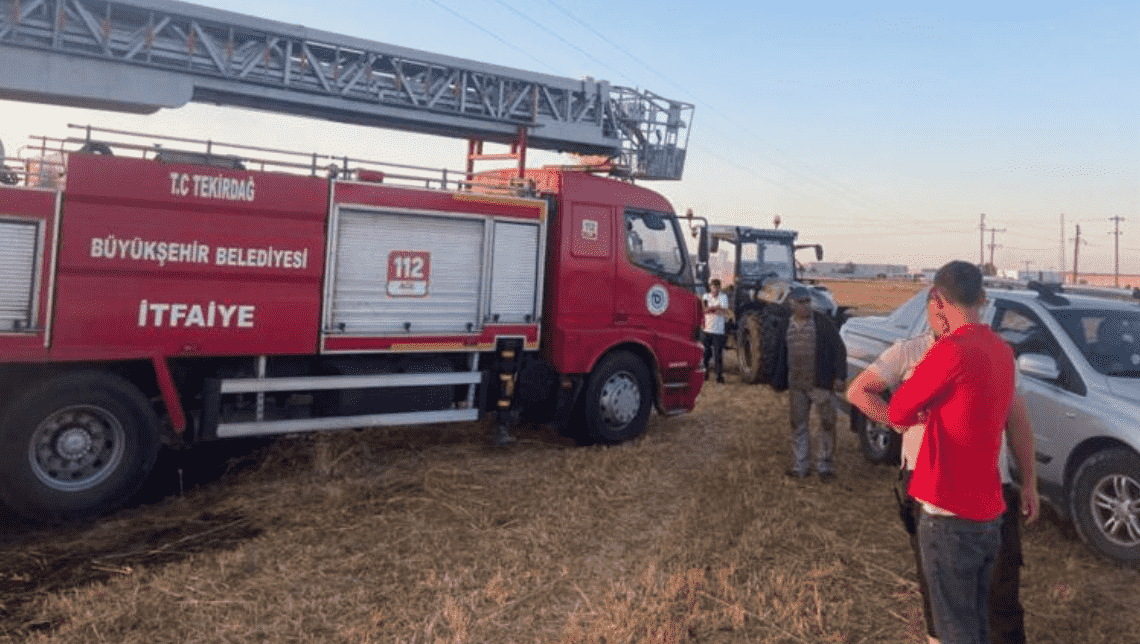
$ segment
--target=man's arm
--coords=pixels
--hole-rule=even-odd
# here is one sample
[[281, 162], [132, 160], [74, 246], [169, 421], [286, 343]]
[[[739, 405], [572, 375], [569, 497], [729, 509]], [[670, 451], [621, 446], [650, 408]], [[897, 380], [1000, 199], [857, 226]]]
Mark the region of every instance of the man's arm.
[[1032, 427], [1024, 399], [1020, 394], [1015, 394], [1011, 405], [1007, 422], [1007, 438], [1012, 455], [1023, 480], [1021, 495], [1021, 511], [1026, 517], [1026, 523], [1034, 521], [1039, 513], [1039, 500], [1035, 467], [1035, 441]]
[[859, 409], [870, 419], [881, 424], [890, 426], [887, 399], [881, 394], [902, 382], [905, 373], [909, 368], [907, 344], [916, 341], [912, 339], [904, 341], [897, 341], [889, 347], [866, 369], [854, 378], [846, 393], [849, 402]]
[[889, 388], [890, 384], [886, 382], [876, 370], [869, 368], [863, 371], [853, 380], [846, 393], [849, 402], [863, 412], [866, 417], [878, 423], [889, 425], [889, 418], [888, 405], [885, 399], [881, 394]]
[[958, 352], [958, 347], [948, 342], [935, 343], [915, 369], [913, 376], [902, 385], [892, 398], [889, 407], [889, 420], [893, 426], [910, 426], [919, 422], [921, 413], [932, 400], [949, 387], [957, 377], [961, 367]]
[[828, 318], [835, 344], [836, 354], [836, 361], [834, 366], [836, 370], [836, 381], [834, 389], [838, 392], [843, 391], [847, 378], [847, 353], [845, 344], [834, 323]]
[[820, 312], [813, 311], [818, 334], [822, 330], [822, 336], [829, 345], [833, 361], [831, 367], [835, 376], [830, 388], [837, 393], [843, 391], [846, 384], [847, 372], [847, 359], [846, 348], [836, 326], [829, 316]]

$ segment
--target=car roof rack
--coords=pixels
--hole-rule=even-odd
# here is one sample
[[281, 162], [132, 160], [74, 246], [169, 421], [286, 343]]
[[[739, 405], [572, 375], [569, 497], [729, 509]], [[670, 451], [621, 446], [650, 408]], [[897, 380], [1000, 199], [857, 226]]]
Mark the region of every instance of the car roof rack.
[[1062, 306], [1072, 304], [1070, 300], [1060, 294], [1105, 298], [1128, 302], [1140, 305], [1140, 288], [1118, 288], [1083, 285], [1077, 285], [1020, 280], [1009, 278], [988, 276], [983, 278], [984, 288], [1010, 290], [1031, 290], [1037, 293], [1039, 299], [1047, 303], [1058, 306]]
[[1047, 284], [1033, 280], [1026, 283], [1026, 288], [1035, 291], [1039, 299], [1046, 303], [1057, 306], [1062, 306], [1069, 305], [1070, 301], [1066, 298], [1062, 297], [1057, 293], [1064, 292], [1064, 288], [1059, 284]]

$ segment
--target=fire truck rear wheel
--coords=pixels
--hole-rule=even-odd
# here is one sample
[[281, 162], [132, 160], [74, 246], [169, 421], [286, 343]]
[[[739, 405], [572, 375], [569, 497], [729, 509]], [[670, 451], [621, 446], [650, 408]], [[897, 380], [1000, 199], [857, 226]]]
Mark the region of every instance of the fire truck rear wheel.
[[653, 400], [653, 393], [649, 370], [644, 361], [631, 353], [622, 351], [613, 353], [602, 360], [590, 376], [583, 402], [586, 437], [590, 443], [612, 444], [626, 440], [639, 434], [645, 427]]
[[6, 410], [0, 425], [0, 496], [8, 506], [29, 519], [49, 523], [90, 518], [118, 507], [137, 490], [155, 463], [159, 447], [156, 416], [149, 402], [133, 384], [116, 375], [91, 371], [60, 375], [37, 383], [19, 395]]

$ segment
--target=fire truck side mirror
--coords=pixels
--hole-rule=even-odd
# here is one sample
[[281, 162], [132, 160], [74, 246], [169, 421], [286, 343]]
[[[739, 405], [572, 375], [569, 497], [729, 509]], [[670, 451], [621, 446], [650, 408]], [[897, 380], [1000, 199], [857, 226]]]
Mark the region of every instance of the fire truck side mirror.
[[698, 258], [700, 263], [707, 264], [709, 260], [710, 249], [709, 248], [709, 241], [707, 233], [707, 228], [702, 226], [699, 230], [698, 247]]

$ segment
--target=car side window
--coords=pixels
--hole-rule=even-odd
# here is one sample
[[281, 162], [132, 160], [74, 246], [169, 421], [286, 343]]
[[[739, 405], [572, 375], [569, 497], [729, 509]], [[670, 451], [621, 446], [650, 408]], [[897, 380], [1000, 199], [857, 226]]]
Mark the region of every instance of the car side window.
[[994, 330], [1013, 347], [1017, 355], [1030, 352], [1026, 347], [1027, 341], [1041, 331], [1048, 332], [1041, 328], [1034, 317], [1016, 309], [999, 309], [995, 317]]
[[1012, 303], [999, 303], [994, 314], [993, 328], [996, 333], [1008, 342], [1017, 357], [1026, 354], [1042, 354], [1054, 359], [1060, 374], [1055, 383], [1064, 388], [1082, 395], [1086, 390], [1083, 383], [1055, 337], [1034, 312]]

